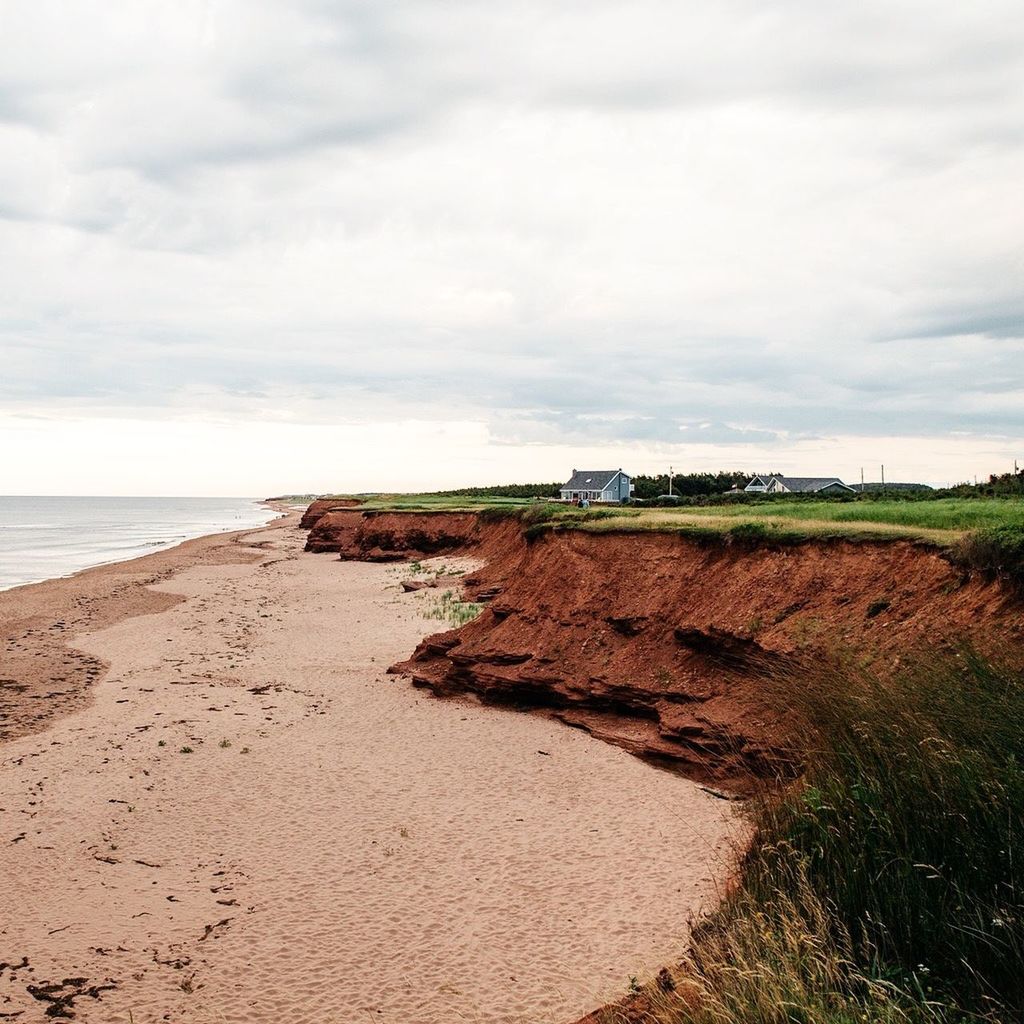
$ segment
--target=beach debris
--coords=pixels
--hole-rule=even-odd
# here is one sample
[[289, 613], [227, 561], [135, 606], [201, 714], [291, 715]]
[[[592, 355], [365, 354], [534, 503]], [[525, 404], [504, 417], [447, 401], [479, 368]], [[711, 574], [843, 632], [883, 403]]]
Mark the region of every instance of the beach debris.
[[191, 963], [191, 959], [187, 956], [171, 959], [160, 959], [157, 950], [153, 949], [153, 962], [162, 966], [168, 966], [176, 970], [182, 970]]
[[233, 918], [224, 918], [214, 924], [206, 924], [204, 928], [204, 934], [200, 937], [198, 941], [203, 942], [218, 928], [224, 927], [228, 925]]
[[69, 977], [60, 981], [27, 986], [27, 991], [35, 1000], [50, 1003], [44, 1012], [47, 1017], [67, 1019], [73, 1019], [75, 1015], [73, 1007], [75, 999], [85, 996], [98, 1000], [103, 992], [113, 990], [117, 987], [114, 983], [87, 985], [88, 979], [84, 977]]
[[436, 577], [428, 579], [411, 579], [399, 581], [404, 592], [413, 592], [425, 589], [439, 587], [439, 582]]
[[697, 787], [702, 791], [717, 799], [727, 801], [737, 802], [742, 801], [743, 797], [736, 795], [731, 795], [722, 791], [702, 785]]

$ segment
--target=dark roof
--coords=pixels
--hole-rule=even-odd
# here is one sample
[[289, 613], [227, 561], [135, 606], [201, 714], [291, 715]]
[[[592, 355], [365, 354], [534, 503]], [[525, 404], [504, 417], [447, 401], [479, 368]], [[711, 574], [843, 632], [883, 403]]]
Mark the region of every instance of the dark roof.
[[803, 492], [807, 493], [818, 491], [834, 483], [844, 487], [848, 487], [839, 478], [833, 477], [824, 478], [790, 477], [781, 475], [776, 477], [792, 492], [798, 493]]
[[780, 474], [758, 474], [752, 478], [746, 486], [751, 486], [755, 480], [759, 480], [766, 485], [770, 484], [772, 480], [778, 480], [783, 483], [788, 490], [795, 493], [813, 493], [831, 485], [837, 485], [852, 491], [856, 489], [836, 477], [815, 478], [809, 477], [791, 477]]
[[609, 485], [614, 478], [623, 471], [621, 469], [589, 471], [574, 470], [572, 476], [566, 484], [562, 485], [562, 489], [577, 490], [602, 490]]

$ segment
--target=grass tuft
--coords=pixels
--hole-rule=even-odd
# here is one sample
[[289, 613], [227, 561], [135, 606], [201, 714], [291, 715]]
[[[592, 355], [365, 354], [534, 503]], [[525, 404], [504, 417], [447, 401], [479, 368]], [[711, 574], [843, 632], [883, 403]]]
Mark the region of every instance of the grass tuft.
[[424, 617], [428, 619], [435, 619], [447, 622], [451, 628], [457, 628], [476, 618], [482, 611], [484, 606], [478, 603], [462, 601], [454, 591], [448, 590], [430, 603], [424, 611]]
[[968, 534], [955, 545], [952, 554], [954, 562], [966, 568], [981, 572], [992, 578], [1002, 578], [1019, 590], [1024, 590], [1024, 525], [1006, 524], [974, 531]]
[[611, 1008], [599, 1017], [605, 1022], [642, 1020], [647, 1024], [853, 1024], [857, 1022], [1009, 1022], [1024, 1019], [1024, 716], [1024, 677], [963, 651], [953, 659], [919, 665], [894, 680], [883, 681], [848, 670], [818, 668], [773, 680], [767, 684], [801, 721], [806, 769], [801, 781], [752, 800], [754, 840], [741, 861], [739, 881], [716, 912], [697, 929], [674, 986], [647, 985], [642, 1015]]

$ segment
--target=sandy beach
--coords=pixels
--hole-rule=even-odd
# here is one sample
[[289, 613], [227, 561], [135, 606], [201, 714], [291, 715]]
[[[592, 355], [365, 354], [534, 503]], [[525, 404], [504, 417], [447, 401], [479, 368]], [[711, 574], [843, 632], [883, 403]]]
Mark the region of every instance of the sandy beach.
[[264, 1022], [268, 1024], [510, 1022], [565, 1024], [626, 990], [630, 976], [650, 974], [681, 951], [691, 916], [710, 900], [728, 871], [737, 824], [728, 805], [681, 777], [652, 768], [624, 751], [542, 717], [430, 697], [385, 670], [442, 625], [423, 616], [435, 594], [401, 592], [402, 568], [307, 554], [293, 514], [259, 531], [194, 540], [171, 551], [0, 595], [0, 696], [0, 1019], [26, 1024], [60, 1013], [83, 1022]]

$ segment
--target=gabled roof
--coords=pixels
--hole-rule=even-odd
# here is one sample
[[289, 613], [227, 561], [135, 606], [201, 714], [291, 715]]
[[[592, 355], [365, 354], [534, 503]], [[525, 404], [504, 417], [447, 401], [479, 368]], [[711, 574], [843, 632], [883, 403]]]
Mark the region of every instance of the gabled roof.
[[604, 490], [622, 470], [621, 469], [588, 471], [574, 469], [573, 474], [569, 481], [562, 486], [562, 490]]
[[809, 493], [818, 491], [830, 485], [837, 485], [852, 490], [854, 490], [837, 477], [820, 478], [780, 476], [774, 477], [780, 481], [793, 493]]

